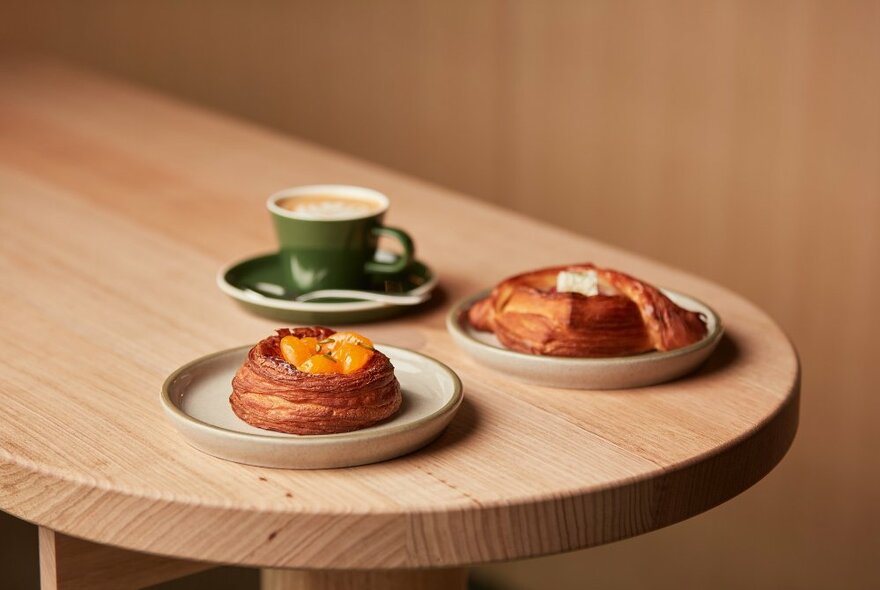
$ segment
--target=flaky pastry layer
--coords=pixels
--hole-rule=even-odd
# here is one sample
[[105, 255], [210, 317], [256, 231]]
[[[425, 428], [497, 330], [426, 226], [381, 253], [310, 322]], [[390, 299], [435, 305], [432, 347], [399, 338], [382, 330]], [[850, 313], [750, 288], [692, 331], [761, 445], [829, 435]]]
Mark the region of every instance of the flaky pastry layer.
[[286, 335], [324, 339], [336, 332], [328, 328], [316, 328], [277, 329], [277, 334], [261, 341], [249, 351], [247, 359], [237, 372], [232, 382], [233, 392], [229, 399], [233, 410], [239, 418], [256, 427], [292, 434], [327, 434], [353, 431], [372, 425], [391, 416], [399, 409], [402, 399], [400, 386], [389, 358], [377, 350], [364, 367], [350, 374], [312, 374], [301, 372], [282, 358], [279, 347], [280, 339]]
[[[514, 276], [499, 283], [488, 297], [474, 304], [468, 312], [468, 321], [479, 330], [493, 332], [506, 348], [532, 354], [572, 357], [605, 357], [634, 355], [654, 350], [666, 351], [684, 347], [701, 340], [707, 333], [706, 325], [699, 314], [679, 307], [655, 287], [618, 271], [603, 269], [590, 263], [542, 269]], [[556, 291], [556, 281], [560, 271], [583, 272], [590, 270], [596, 272], [600, 280], [613, 287], [617, 294], [586, 296], [580, 293]]]

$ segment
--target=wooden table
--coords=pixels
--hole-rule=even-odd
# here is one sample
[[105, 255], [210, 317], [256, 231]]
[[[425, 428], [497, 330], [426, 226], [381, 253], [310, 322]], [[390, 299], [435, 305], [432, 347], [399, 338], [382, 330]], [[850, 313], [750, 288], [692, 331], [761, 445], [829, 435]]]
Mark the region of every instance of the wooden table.
[[[700, 513], [744, 491], [779, 462], [796, 434], [800, 369], [794, 349], [775, 323], [755, 306], [719, 286], [631, 254], [361, 161], [107, 79], [49, 63], [14, 61], [0, 67], [0, 326], [0, 509], [39, 525], [43, 588], [136, 587], [222, 563], [276, 569], [264, 577], [265, 588], [464, 587], [465, 566], [570, 551], [645, 533]], [[341, 470], [287, 471], [244, 466], [216, 459], [190, 448], [164, 418], [157, 399], [162, 381], [173, 369], [197, 356], [259, 340], [276, 324], [246, 315], [215, 288], [213, 275], [221, 264], [244, 255], [273, 250], [273, 238], [263, 199], [278, 188], [320, 181], [372, 186], [393, 197], [389, 222], [407, 228], [417, 240], [418, 254], [442, 276], [441, 300], [418, 314], [361, 329], [376, 340], [422, 351], [454, 367], [464, 382], [466, 401], [445, 435], [419, 453], [381, 464]], [[442, 321], [450, 303], [516, 271], [568, 261], [594, 261], [697, 296], [718, 309], [728, 334], [706, 366], [688, 379], [640, 390], [584, 392], [526, 386], [483, 368], [454, 347]]]

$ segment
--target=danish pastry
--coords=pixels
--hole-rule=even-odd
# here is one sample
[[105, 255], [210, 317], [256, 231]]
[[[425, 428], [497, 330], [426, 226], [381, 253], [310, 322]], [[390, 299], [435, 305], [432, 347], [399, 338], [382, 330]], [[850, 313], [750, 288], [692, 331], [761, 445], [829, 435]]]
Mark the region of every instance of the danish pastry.
[[699, 314], [679, 307], [655, 287], [618, 271], [600, 268], [591, 263], [541, 269], [511, 277], [498, 284], [488, 297], [477, 302], [468, 310], [468, 321], [478, 330], [493, 332], [504, 346], [513, 350], [532, 354], [571, 357], [607, 357], [633, 355], [655, 350], [668, 351], [687, 346], [702, 339], [707, 333], [706, 324]]
[[367, 427], [389, 417], [398, 411], [402, 400], [400, 386], [389, 358], [373, 348], [369, 339], [353, 332], [337, 332], [325, 327], [278, 329], [276, 334], [261, 341], [249, 351], [247, 358], [233, 378], [230, 402], [234, 413], [247, 423], [260, 428], [292, 434], [326, 434], [352, 431]]

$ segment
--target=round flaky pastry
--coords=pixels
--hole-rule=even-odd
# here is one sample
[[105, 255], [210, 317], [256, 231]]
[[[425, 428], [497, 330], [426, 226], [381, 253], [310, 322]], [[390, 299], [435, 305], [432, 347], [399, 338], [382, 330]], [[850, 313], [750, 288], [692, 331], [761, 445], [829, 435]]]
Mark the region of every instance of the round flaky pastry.
[[352, 373], [311, 374], [300, 371], [282, 358], [279, 343], [284, 336], [327, 338], [336, 332], [330, 328], [315, 327], [277, 330], [277, 334], [261, 341], [249, 351], [246, 361], [238, 371], [232, 381], [233, 392], [230, 398], [232, 409], [239, 418], [256, 427], [292, 434], [328, 434], [352, 431], [364, 428], [391, 416], [399, 409], [402, 399], [400, 386], [388, 357], [376, 350], [364, 367]]
[[[633, 355], [655, 350], [666, 351], [684, 347], [701, 340], [707, 333], [706, 325], [699, 314], [681, 308], [654, 287], [620, 272], [599, 268], [590, 263], [536, 270], [509, 278], [497, 285], [489, 296], [473, 305], [468, 312], [468, 320], [478, 330], [493, 332], [504, 346], [514, 350], [532, 354], [572, 357], [605, 357]], [[561, 272], [569, 275], [590, 274], [597, 283], [596, 291], [588, 295], [577, 292], [560, 292], [556, 287]]]

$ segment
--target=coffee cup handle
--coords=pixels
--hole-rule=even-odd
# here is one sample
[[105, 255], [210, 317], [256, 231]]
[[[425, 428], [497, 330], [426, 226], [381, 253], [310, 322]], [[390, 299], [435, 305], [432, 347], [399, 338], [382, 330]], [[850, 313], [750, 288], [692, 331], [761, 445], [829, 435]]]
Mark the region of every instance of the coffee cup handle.
[[403, 252], [395, 262], [389, 263], [374, 261], [367, 261], [365, 268], [366, 273], [375, 274], [381, 273], [388, 274], [399, 273], [409, 266], [413, 259], [414, 249], [414, 245], [412, 240], [408, 234], [402, 230], [395, 228], [382, 226], [372, 227], [372, 232], [377, 238], [382, 236], [394, 238], [402, 245]]

